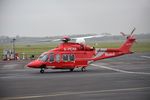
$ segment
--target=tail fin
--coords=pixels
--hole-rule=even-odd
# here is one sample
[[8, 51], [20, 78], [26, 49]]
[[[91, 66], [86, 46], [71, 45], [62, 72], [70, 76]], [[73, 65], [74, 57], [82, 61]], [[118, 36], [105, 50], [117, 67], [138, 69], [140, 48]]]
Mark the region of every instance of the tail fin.
[[[126, 43], [122, 43], [124, 44], [118, 49], [124, 53], [132, 53], [130, 49], [131, 49], [132, 46], [136, 39], [135, 38], [133, 35], [133, 33], [135, 30], [135, 28], [134, 28], [129, 36], [125, 37], [127, 38], [125, 42]], [[121, 34], [122, 34], [122, 33], [121, 32]]]

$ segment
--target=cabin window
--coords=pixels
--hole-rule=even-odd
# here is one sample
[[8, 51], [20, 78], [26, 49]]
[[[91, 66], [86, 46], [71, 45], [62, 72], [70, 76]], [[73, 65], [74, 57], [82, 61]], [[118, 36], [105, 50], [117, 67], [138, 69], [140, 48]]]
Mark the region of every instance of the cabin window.
[[75, 56], [72, 54], [63, 54], [62, 58], [64, 62], [65, 61], [74, 61], [75, 60]]
[[49, 60], [51, 62], [55, 61], [54, 60], [54, 54], [52, 53], [50, 53]]
[[72, 54], [70, 54], [69, 57], [69, 61], [74, 61], [75, 59], [74, 55]]
[[38, 60], [45, 61], [43, 62], [47, 61], [48, 57], [48, 55], [47, 54], [43, 54], [39, 56]]
[[67, 54], [63, 54], [62, 59], [63, 57], [63, 61], [68, 61], [68, 55]]
[[58, 54], [56, 54], [56, 62], [60, 62], [60, 55]]

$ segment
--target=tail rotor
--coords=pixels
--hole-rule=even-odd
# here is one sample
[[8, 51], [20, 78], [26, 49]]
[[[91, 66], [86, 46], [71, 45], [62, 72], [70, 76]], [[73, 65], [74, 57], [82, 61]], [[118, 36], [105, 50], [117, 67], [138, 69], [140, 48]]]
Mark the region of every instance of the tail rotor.
[[136, 29], [135, 27], [134, 27], [130, 34], [131, 35], [124, 34], [126, 33], [120, 32], [120, 33], [122, 36], [127, 38], [132, 37], [133, 34]]
[[127, 35], [125, 33], [121, 32], [120, 33], [121, 35], [125, 37], [127, 37]]

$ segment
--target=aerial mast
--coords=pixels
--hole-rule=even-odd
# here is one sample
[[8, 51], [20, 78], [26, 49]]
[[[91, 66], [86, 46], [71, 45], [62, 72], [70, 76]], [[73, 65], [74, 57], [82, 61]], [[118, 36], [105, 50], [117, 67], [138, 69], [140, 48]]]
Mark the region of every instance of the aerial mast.
[[16, 60], [15, 51], [15, 43], [16, 39], [14, 38], [13, 37], [12, 44], [12, 48], [13, 52], [14, 60]]

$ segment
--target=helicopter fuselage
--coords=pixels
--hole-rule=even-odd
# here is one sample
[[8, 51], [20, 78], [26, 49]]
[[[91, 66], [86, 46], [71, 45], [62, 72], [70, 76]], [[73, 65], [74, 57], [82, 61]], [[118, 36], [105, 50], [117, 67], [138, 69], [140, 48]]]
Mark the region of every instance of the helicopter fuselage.
[[57, 47], [53, 49], [48, 51], [49, 52], [43, 52], [45, 53], [41, 54], [37, 60], [33, 61], [27, 65], [28, 67], [35, 68], [44, 68], [61, 69], [72, 69], [80, 67], [87, 67], [88, 63], [88, 62], [95, 54], [95, 48], [88, 46], [84, 44], [75, 43], [71, 42], [65, 42], [67, 43], [62, 43]]

